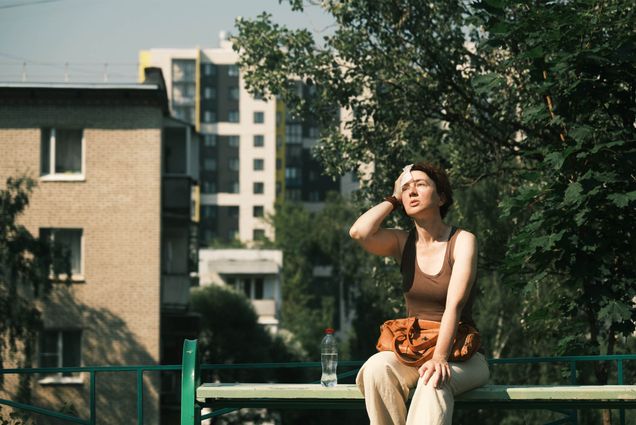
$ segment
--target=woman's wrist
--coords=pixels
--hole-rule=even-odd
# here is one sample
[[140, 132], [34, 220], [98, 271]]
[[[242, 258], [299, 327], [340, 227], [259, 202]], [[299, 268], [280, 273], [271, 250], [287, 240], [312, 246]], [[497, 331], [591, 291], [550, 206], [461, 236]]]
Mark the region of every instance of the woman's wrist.
[[392, 211], [394, 211], [399, 208], [400, 208], [401, 204], [401, 203], [395, 195], [391, 195], [384, 198], [384, 200], [390, 202], [392, 205], [393, 206]]

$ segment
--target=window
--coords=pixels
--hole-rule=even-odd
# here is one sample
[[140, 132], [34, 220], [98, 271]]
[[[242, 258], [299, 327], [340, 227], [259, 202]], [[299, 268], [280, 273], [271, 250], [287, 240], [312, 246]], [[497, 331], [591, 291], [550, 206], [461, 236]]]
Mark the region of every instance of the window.
[[216, 159], [212, 158], [208, 158], [204, 160], [204, 170], [209, 171], [216, 171], [217, 167], [216, 163]]
[[253, 193], [256, 194], [263, 194], [264, 192], [264, 183], [262, 182], [254, 182], [253, 185]]
[[254, 112], [253, 119], [254, 121], [252, 122], [259, 124], [264, 123], [264, 112], [256, 111], [258, 112]]
[[239, 67], [236, 65], [230, 65], [228, 68], [228, 76], [233, 77], [238, 77], [239, 75]]
[[210, 111], [204, 111], [204, 122], [208, 123], [215, 122], [216, 120], [216, 115], [214, 112]]
[[185, 60], [181, 59], [177, 59], [172, 61], [172, 77], [173, 81], [195, 81], [195, 61], [190, 59]]
[[207, 193], [216, 193], [216, 186], [215, 182], [211, 181], [203, 181], [202, 184], [202, 193], [206, 194]]
[[204, 90], [204, 98], [207, 99], [211, 99], [215, 97], [216, 97], [216, 91], [214, 87], [205, 87]]
[[239, 88], [237, 87], [230, 87], [229, 90], [229, 100], [239, 100]]
[[287, 200], [294, 201], [300, 201], [301, 199], [301, 193], [300, 189], [287, 189], [285, 193], [285, 197]]
[[277, 158], [276, 161], [276, 169], [278, 170], [282, 169], [282, 160], [281, 158]]
[[209, 63], [206, 63], [204, 66], [204, 75], [207, 76], [211, 76], [216, 75], [216, 68], [213, 64]]
[[276, 126], [280, 126], [280, 125], [282, 122], [282, 114], [279, 110], [277, 113], [276, 111]]
[[262, 135], [254, 135], [253, 140], [253, 146], [256, 147], [263, 147], [264, 145], [264, 136]]
[[253, 217], [260, 218], [264, 217], [264, 207], [262, 206], [253, 206]]
[[217, 136], [214, 134], [206, 134], [204, 137], [204, 142], [206, 147], [216, 147], [217, 143]]
[[319, 138], [319, 131], [318, 127], [313, 126], [309, 128], [309, 137], [314, 139]]
[[[39, 366], [43, 368], [74, 367], [81, 367], [81, 330], [45, 330], [40, 333], [39, 344]], [[65, 372], [42, 375], [41, 383], [82, 383], [81, 379], [77, 373]]]
[[235, 110], [233, 110], [228, 112], [228, 121], [234, 123], [238, 123], [240, 119], [239, 111]]
[[318, 202], [321, 200], [320, 197], [320, 193], [317, 191], [310, 191], [309, 194], [309, 201], [312, 202]]
[[258, 159], [254, 159], [253, 164], [253, 170], [256, 171], [260, 171], [264, 170], [264, 159], [260, 159], [256, 158]]
[[82, 129], [60, 129], [53, 128], [47, 129], [45, 128], [41, 130], [41, 176], [51, 176], [62, 179], [83, 177], [83, 162], [84, 140]]
[[288, 124], [286, 127], [286, 138], [288, 144], [298, 144], [302, 143], [302, 126], [299, 124]]
[[230, 183], [231, 185], [231, 192], [229, 193], [239, 193], [240, 191], [239, 181], [238, 180], [234, 180]]
[[238, 148], [240, 143], [240, 136], [233, 135], [235, 136], [228, 136], [228, 143], [229, 147], [236, 148]]
[[279, 135], [277, 135], [276, 138], [276, 147], [278, 148], [282, 148], [283, 146], [283, 137]]
[[[261, 241], [265, 239], [265, 233], [264, 229], [253, 229], [253, 240], [257, 241]], [[261, 291], [262, 293], [262, 285], [261, 287]], [[261, 293], [261, 298], [262, 298], [262, 294]]]
[[239, 158], [229, 158], [228, 163], [228, 167], [230, 171], [239, 171]]
[[[262, 278], [255, 278], [254, 281], [254, 294], [253, 298], [258, 300], [263, 299], [264, 291], [264, 279]], [[263, 232], [262, 237], [263, 239], [265, 238], [264, 229]], [[263, 230], [261, 229], [255, 229], [255, 233], [256, 231], [257, 230]]]
[[61, 247], [65, 254], [69, 256], [71, 272], [74, 277], [79, 278], [83, 275], [82, 260], [82, 237], [83, 233], [82, 229], [54, 228], [40, 228], [40, 238], [49, 240], [56, 246]]

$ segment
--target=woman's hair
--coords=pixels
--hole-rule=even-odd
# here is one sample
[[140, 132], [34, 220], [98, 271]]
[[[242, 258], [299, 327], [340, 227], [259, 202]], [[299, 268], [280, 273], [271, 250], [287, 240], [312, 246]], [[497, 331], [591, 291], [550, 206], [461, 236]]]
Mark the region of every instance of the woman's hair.
[[437, 192], [444, 201], [444, 204], [440, 208], [440, 214], [442, 218], [444, 218], [453, 202], [453, 196], [451, 187], [448, 176], [443, 168], [434, 164], [426, 162], [420, 162], [413, 165], [410, 171], [421, 171], [427, 174], [435, 183]]

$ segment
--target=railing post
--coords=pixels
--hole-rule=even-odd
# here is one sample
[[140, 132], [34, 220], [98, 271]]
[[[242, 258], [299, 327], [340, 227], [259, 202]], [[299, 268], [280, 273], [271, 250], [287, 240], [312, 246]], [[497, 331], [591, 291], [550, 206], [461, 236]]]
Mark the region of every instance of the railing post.
[[143, 392], [144, 388], [143, 383], [143, 369], [139, 368], [137, 371], [137, 425], [143, 425], [144, 418], [143, 413]]
[[91, 425], [95, 425], [96, 423], [96, 371], [91, 369], [90, 374], [89, 404], [90, 410], [90, 418], [89, 420]]
[[200, 385], [199, 370], [199, 363], [197, 347], [197, 340], [190, 340], [186, 339], [184, 342], [182, 360], [182, 374], [181, 397], [181, 425], [200, 425], [200, 407], [196, 401], [196, 388]]

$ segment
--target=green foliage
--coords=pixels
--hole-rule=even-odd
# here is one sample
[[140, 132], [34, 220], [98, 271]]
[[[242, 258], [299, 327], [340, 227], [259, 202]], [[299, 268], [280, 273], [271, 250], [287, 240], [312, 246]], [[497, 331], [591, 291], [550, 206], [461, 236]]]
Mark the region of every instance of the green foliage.
[[[0, 189], [0, 367], [3, 363], [2, 354], [7, 353], [19, 359], [23, 367], [31, 367], [36, 333], [41, 327], [41, 315], [33, 300], [45, 298], [51, 288], [52, 277], [57, 277], [61, 271], [65, 272], [68, 284], [70, 277], [70, 262], [62, 247], [54, 246], [47, 240], [42, 240], [32, 235], [25, 226], [19, 223], [19, 219], [29, 205], [29, 197], [36, 185], [35, 181], [25, 176], [14, 178], [7, 178], [6, 188]], [[21, 380], [19, 399], [24, 400], [29, 398], [29, 379]], [[19, 351], [23, 356], [17, 357]]]
[[[249, 87], [281, 97], [299, 113], [310, 113], [326, 130], [315, 152], [331, 175], [358, 169], [359, 164], [374, 162], [374, 170], [369, 181], [363, 181], [363, 193], [371, 202], [385, 196], [402, 166], [422, 157], [442, 163], [463, 193], [456, 223], [478, 223], [484, 289], [501, 295], [503, 304], [519, 305], [515, 311], [483, 304], [482, 309], [497, 317], [514, 317], [525, 333], [522, 350], [541, 346], [542, 354], [614, 352], [634, 330], [636, 285], [633, 264], [636, 252], [634, 233], [635, 89], [634, 4], [626, 0], [549, 2], [539, 8], [508, 0], [487, 0], [476, 2], [400, 0], [382, 1], [361, 0], [348, 2], [330, 1], [321, 4], [335, 19], [335, 29], [318, 48], [305, 30], [292, 31], [273, 23], [269, 15], [237, 22], [239, 33], [235, 40]], [[314, 97], [299, 99], [287, 79], [290, 74], [316, 88]], [[497, 203], [467, 204], [491, 191]], [[333, 114], [333, 104], [346, 111], [341, 117]], [[598, 382], [604, 382], [608, 374], [597, 371]], [[298, 0], [290, 2], [297, 11], [304, 3]], [[524, 295], [510, 298], [510, 291]], [[347, 132], [340, 132], [340, 120]]]
[[[325, 327], [336, 327], [339, 331], [346, 327], [349, 317], [341, 318], [339, 314], [339, 287], [342, 283], [346, 312], [358, 314], [353, 322], [354, 328], [364, 328], [364, 332], [355, 332], [354, 336], [339, 334], [347, 342], [341, 346], [340, 354], [342, 358], [361, 358], [374, 344], [368, 345], [366, 335], [370, 329], [377, 329], [379, 316], [385, 316], [397, 302], [397, 297], [387, 299], [387, 291], [379, 289], [372, 276], [379, 260], [366, 254], [348, 235], [348, 231], [360, 212], [352, 203], [335, 194], [330, 194], [323, 209], [312, 214], [300, 204], [288, 202], [277, 205], [275, 214], [270, 218], [276, 231], [275, 247], [282, 250], [284, 254], [282, 319], [281, 325], [292, 332], [303, 345], [308, 360], [318, 360], [319, 346]], [[330, 271], [326, 277], [314, 272], [318, 266]], [[399, 286], [399, 280], [393, 280], [394, 288]]]

